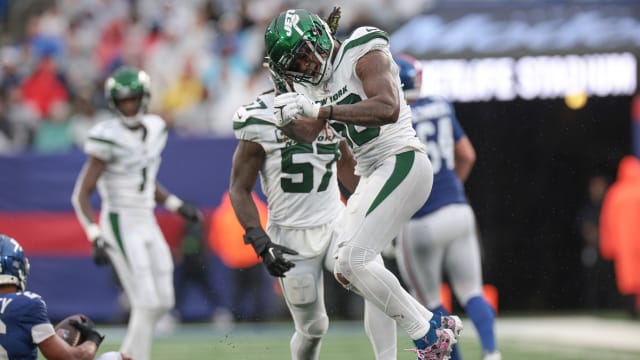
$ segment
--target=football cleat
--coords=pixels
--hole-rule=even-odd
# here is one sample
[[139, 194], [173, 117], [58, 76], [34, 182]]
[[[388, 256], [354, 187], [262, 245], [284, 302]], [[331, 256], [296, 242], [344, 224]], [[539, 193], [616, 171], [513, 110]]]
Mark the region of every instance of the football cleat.
[[456, 338], [457, 339], [462, 331], [464, 326], [461, 320], [458, 316], [454, 315], [443, 315], [441, 318], [441, 326], [443, 329], [447, 329], [451, 330]]
[[417, 354], [417, 360], [449, 360], [453, 345], [457, 343], [456, 337], [452, 331], [448, 329], [435, 329], [437, 337], [436, 342], [423, 349], [407, 349]]
[[502, 360], [501, 353], [498, 351], [492, 351], [494, 352], [485, 353], [483, 356], [483, 360]]

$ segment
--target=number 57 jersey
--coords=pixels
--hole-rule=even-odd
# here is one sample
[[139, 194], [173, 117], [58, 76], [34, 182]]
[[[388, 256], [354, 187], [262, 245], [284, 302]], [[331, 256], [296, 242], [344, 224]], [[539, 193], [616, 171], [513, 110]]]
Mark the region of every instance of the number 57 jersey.
[[265, 160], [260, 172], [260, 179], [263, 192], [267, 198], [270, 222], [281, 226], [299, 228], [319, 226], [332, 222], [345, 206], [341, 203], [336, 173], [336, 162], [340, 156], [339, 144], [341, 139], [328, 124], [312, 144], [302, 144], [290, 139], [273, 124], [273, 108], [274, 92], [268, 92], [260, 95], [253, 103], [240, 107], [233, 116], [234, 135], [240, 140], [255, 142], [261, 145], [265, 152]]

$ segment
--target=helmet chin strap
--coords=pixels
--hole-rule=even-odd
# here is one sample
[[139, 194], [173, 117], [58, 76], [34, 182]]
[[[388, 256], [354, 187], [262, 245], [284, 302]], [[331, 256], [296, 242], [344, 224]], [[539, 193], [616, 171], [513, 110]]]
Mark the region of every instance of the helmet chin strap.
[[316, 81], [313, 85], [318, 85], [324, 82], [328, 81], [332, 74], [333, 70], [332, 60], [334, 50], [333, 41], [332, 39], [332, 46], [330, 51], [326, 59], [324, 59], [318, 55], [322, 63], [322, 67], [321, 72]]

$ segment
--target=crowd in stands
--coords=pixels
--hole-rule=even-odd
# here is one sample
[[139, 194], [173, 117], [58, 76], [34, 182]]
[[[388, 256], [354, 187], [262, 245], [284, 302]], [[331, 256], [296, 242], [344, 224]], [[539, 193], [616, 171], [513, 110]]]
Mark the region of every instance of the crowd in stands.
[[[341, 6], [343, 14], [340, 31], [343, 36], [359, 25], [374, 25], [390, 31], [411, 13], [416, 14], [424, 4], [423, 0], [408, 1], [402, 7], [392, 6], [389, 0], [336, 2], [319, 1], [251, 0], [62, 0], [53, 1], [30, 0], [43, 6], [40, 11], [29, 13], [18, 21], [8, 22], [19, 27], [18, 31], [5, 32], [0, 49], [0, 153], [5, 155], [29, 150], [42, 153], [60, 153], [82, 146], [88, 130], [92, 125], [110, 115], [103, 93], [103, 80], [116, 68], [125, 64], [135, 66], [147, 71], [152, 80], [152, 96], [149, 110], [164, 117], [179, 135], [232, 137], [231, 117], [235, 109], [271, 86], [262, 65], [264, 29], [274, 15], [286, 8], [303, 7], [325, 16], [335, 4]], [[8, 17], [21, 16], [16, 1], [14, 13], [8, 8]], [[22, 35], [8, 37], [7, 33]]]

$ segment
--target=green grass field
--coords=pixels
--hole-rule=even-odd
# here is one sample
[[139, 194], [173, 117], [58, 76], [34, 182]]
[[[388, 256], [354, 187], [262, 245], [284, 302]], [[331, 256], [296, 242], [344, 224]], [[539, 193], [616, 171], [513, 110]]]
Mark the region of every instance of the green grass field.
[[[625, 360], [640, 359], [640, 323], [627, 320], [604, 320], [587, 317], [568, 317], [556, 318], [550, 317], [530, 320], [510, 319], [502, 320], [497, 324], [499, 343], [504, 359], [525, 360]], [[243, 323], [224, 330], [209, 324], [192, 324], [180, 325], [170, 334], [158, 335], [153, 344], [153, 360], [198, 359], [250, 360], [289, 360], [288, 343], [292, 330], [292, 323], [263, 323], [255, 324]], [[360, 322], [333, 322], [322, 346], [321, 359], [342, 360], [369, 360], [374, 358]], [[466, 327], [460, 339], [460, 345], [465, 359], [480, 360], [481, 353], [473, 326], [465, 319]], [[123, 327], [105, 327], [107, 337], [100, 351], [116, 350], [124, 334]], [[402, 350], [411, 347], [410, 340], [399, 330], [398, 359], [415, 359], [411, 352]], [[546, 327], [554, 330], [545, 339]]]

